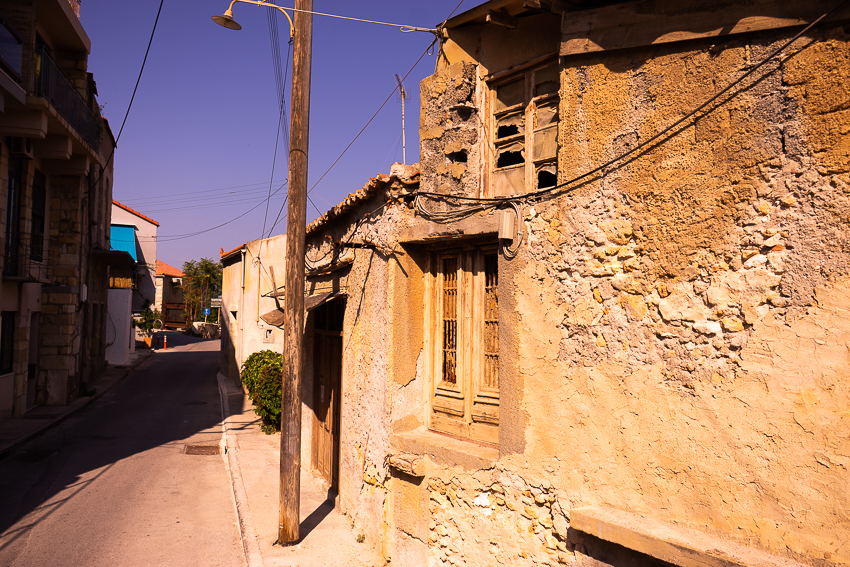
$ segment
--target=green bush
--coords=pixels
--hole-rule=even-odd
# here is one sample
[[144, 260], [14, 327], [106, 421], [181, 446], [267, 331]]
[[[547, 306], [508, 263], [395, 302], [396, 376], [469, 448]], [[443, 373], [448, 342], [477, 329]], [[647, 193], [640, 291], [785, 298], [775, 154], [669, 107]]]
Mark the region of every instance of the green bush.
[[251, 354], [243, 364], [241, 374], [242, 383], [248, 391], [249, 397], [255, 405], [254, 411], [262, 420], [261, 428], [265, 433], [270, 434], [280, 430], [281, 416], [282, 355], [269, 350], [265, 350]]
[[161, 328], [161, 320], [160, 323], [160, 327], [155, 327], [155, 322], [161, 319], [161, 315], [159, 311], [155, 311], [151, 309], [151, 302], [146, 299], [141, 315], [141, 319], [133, 320], [133, 324], [146, 337], [150, 336], [153, 330]]

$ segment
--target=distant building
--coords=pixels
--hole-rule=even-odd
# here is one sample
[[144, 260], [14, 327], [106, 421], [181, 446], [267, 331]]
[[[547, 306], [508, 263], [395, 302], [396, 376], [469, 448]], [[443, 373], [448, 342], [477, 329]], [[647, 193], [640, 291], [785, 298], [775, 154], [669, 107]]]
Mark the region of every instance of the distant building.
[[185, 326], [184, 312], [186, 308], [182, 285], [183, 271], [156, 259], [156, 296], [154, 308], [160, 312], [164, 327], [181, 328]]
[[41, 0], [34, 2], [3, 2], [0, 6], [0, 198], [0, 246], [2, 250], [0, 296], [0, 417], [20, 416], [35, 404], [64, 405], [79, 397], [89, 379], [104, 368], [107, 284], [109, 265], [130, 260], [126, 255], [110, 253], [108, 242], [113, 175], [111, 157], [115, 142], [108, 124], [100, 115], [94, 78], [86, 71], [90, 41], [78, 17], [79, 4], [62, 0]]
[[112, 250], [125, 251], [136, 261], [135, 265], [113, 270], [110, 276], [110, 288], [129, 288], [133, 290], [132, 311], [137, 314], [143, 309], [146, 302], [155, 303], [157, 290], [155, 282], [158, 222], [113, 199], [110, 244]]
[[277, 315], [284, 301], [282, 294], [285, 273], [286, 235], [280, 235], [249, 242], [230, 251], [221, 253], [222, 273], [222, 298], [220, 323], [221, 333], [221, 372], [234, 382], [239, 383], [239, 372], [242, 364], [252, 353], [267, 349], [281, 352], [283, 339], [282, 318]]

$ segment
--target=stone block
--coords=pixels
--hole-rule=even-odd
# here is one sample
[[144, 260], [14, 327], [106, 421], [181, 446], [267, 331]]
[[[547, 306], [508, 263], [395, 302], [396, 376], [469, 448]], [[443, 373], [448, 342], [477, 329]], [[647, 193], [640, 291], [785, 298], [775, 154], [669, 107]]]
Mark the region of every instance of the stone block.
[[426, 540], [428, 536], [429, 500], [428, 491], [426, 485], [420, 477], [415, 477], [399, 472], [394, 472], [392, 480], [393, 500], [393, 514], [397, 528], [422, 541]]

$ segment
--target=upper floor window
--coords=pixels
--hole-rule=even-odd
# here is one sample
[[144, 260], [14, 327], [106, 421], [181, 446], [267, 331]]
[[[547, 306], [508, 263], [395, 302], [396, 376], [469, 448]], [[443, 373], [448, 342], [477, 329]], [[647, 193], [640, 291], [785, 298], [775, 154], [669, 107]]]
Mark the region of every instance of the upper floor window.
[[23, 40], [14, 27], [0, 13], [0, 67], [11, 74], [12, 78], [17, 81], [21, 80], [23, 56]]
[[557, 165], [558, 137], [559, 76], [557, 64], [553, 63], [516, 74], [491, 85], [491, 98], [492, 120], [491, 124], [492, 168], [491, 193], [495, 196], [519, 194], [554, 186], [557, 181], [556, 169]]

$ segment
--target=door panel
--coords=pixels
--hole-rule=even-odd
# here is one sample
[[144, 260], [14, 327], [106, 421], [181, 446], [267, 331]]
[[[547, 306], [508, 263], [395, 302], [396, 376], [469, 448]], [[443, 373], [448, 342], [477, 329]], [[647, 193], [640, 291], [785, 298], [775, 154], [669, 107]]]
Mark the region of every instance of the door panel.
[[338, 482], [339, 443], [339, 426], [342, 338], [322, 332], [315, 332], [314, 337], [314, 365], [315, 373], [313, 441], [312, 454], [313, 467], [331, 486], [336, 487]]

